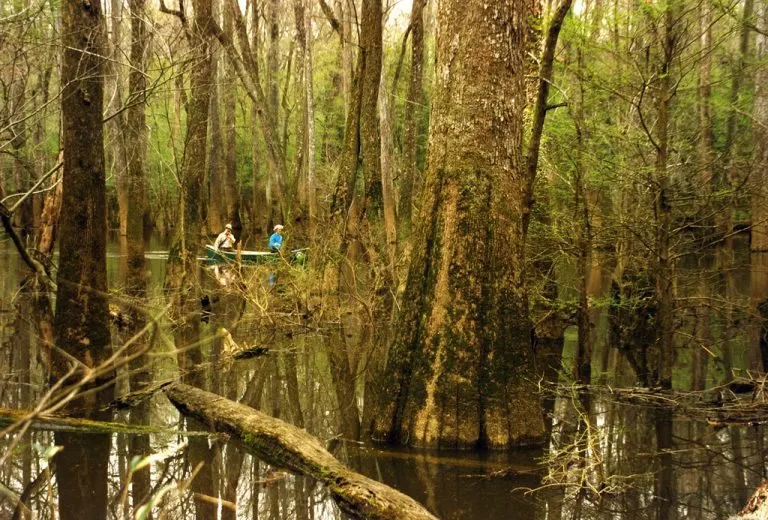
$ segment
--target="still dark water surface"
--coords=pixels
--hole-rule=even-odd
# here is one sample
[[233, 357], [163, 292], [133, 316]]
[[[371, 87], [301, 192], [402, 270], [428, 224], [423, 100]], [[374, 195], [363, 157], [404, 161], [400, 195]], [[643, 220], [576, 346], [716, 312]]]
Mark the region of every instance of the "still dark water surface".
[[[766, 478], [765, 433], [763, 426], [714, 428], [701, 418], [694, 420], [643, 403], [623, 404], [598, 396], [550, 399], [553, 438], [546, 449], [522, 449], [506, 454], [385, 449], [340, 438], [338, 412], [327, 353], [338, 337], [307, 322], [305, 311], [269, 292], [265, 273], [251, 274], [250, 285], [257, 287], [243, 308], [241, 299], [221, 296], [210, 319], [200, 325], [204, 337], [224, 325], [240, 345], [269, 345], [270, 353], [260, 358], [224, 363], [215, 362], [224, 345], [213, 341], [203, 346], [204, 362], [201, 373], [208, 389], [253, 405], [270, 414], [303, 427], [328, 444], [331, 450], [351, 467], [411, 495], [442, 519], [723, 519], [740, 510], [757, 484]], [[149, 504], [155, 518], [331, 519], [345, 518], [321, 486], [308, 479], [288, 475], [247, 454], [237, 442], [199, 432], [203, 428], [183, 419], [162, 394], [156, 394], [141, 408], [111, 410], [111, 421], [153, 426], [156, 432], [99, 434], [32, 428], [0, 436], [0, 518], [25, 518], [17, 502], [21, 496], [34, 518], [89, 518], [87, 505], [66, 498], [83, 495], [76, 488], [106, 497], [109, 518], [134, 518]], [[47, 391], [46, 347], [40, 342], [44, 334], [27, 293], [18, 289], [26, 270], [7, 240], [0, 241], [0, 408], [33, 409]], [[167, 245], [155, 239], [148, 244], [149, 306], [162, 324], [149, 359], [151, 378], [156, 381], [178, 378], [179, 370], [169, 330], [173, 326], [162, 291]], [[593, 375], [607, 385], [632, 387], [632, 370], [619, 352], [607, 346], [606, 318], [598, 311], [595, 316]], [[112, 242], [108, 254], [110, 288], [117, 291], [124, 286], [125, 266], [120, 244]], [[734, 286], [745, 295], [749, 292], [750, 270], [743, 262], [734, 275]], [[737, 367], [747, 332], [728, 337]], [[608, 274], [600, 270], [593, 279], [595, 299], [606, 293]], [[680, 356], [675, 385], [685, 388], [690, 360]], [[118, 395], [130, 391], [131, 368], [119, 369]], [[46, 470], [52, 462], [72, 476], [62, 483]], [[568, 329], [563, 354], [566, 364], [573, 350], [575, 335]], [[114, 335], [116, 346], [128, 340], [116, 325]], [[69, 456], [53, 455], [56, 446], [64, 445]], [[715, 363], [708, 374], [713, 381], [718, 377]], [[290, 274], [278, 283], [290, 284]]]

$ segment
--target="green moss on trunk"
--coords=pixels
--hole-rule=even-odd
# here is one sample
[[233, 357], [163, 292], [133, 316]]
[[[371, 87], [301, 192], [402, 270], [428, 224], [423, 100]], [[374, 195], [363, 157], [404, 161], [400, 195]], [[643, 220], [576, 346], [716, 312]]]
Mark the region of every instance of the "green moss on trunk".
[[437, 71], [431, 119], [429, 161], [412, 259], [401, 312], [382, 385], [397, 389], [383, 397], [374, 427], [375, 439], [431, 447], [502, 447], [540, 442], [545, 431], [536, 387], [524, 275], [525, 214], [529, 206], [528, 179], [522, 160], [523, 109], [526, 102], [524, 77], [529, 5], [512, 1], [492, 2], [455, 0], [441, 3], [438, 10]]

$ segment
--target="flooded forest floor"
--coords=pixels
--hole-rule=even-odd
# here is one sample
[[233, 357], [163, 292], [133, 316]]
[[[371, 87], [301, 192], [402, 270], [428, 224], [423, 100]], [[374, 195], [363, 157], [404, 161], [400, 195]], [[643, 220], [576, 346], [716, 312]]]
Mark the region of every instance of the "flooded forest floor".
[[[181, 415], [159, 389], [166, 382], [182, 379], [306, 430], [350, 468], [407, 494], [440, 518], [627, 519], [721, 519], [737, 513], [766, 476], [762, 381], [751, 382], [745, 387], [717, 385], [719, 365], [710, 363], [708, 392], [688, 391], [693, 359], [678, 359], [674, 392], [663, 394], [638, 387], [631, 363], [622, 351], [609, 345], [606, 310], [596, 304], [592, 386], [578, 387], [566, 378], [575, 350], [575, 330], [566, 328], [549, 376], [541, 385], [550, 434], [546, 446], [501, 452], [435, 451], [384, 448], [350, 436], [344, 414], [362, 414], [362, 401], [352, 412], [338, 403], [344, 391], [362, 396], [364, 379], [342, 382], [334, 375], [331, 352], [342, 342], [360, 346], [347, 359], [360, 375], [365, 371], [367, 346], [381, 339], [352, 312], [335, 324], [319, 299], [304, 291], [303, 270], [288, 266], [251, 268], [245, 272], [201, 268], [202, 294], [199, 327], [201, 342], [188, 348], [199, 352], [199, 363], [189, 364], [173, 342], [174, 316], [163, 293], [165, 251], [161, 244], [149, 243], [146, 259], [150, 278], [148, 300], [139, 303], [124, 295], [125, 257], [118, 243], [111, 244], [108, 253], [116, 376], [113, 400], [101, 403], [100, 423], [55, 420], [66, 397], [49, 385], [51, 332], [35, 290], [21, 288], [25, 269], [5, 242], [0, 249], [0, 424], [0, 518], [88, 518], [89, 508], [105, 502], [110, 518], [212, 518], [329, 519], [346, 517], [325, 488], [313, 479], [292, 475], [250, 454], [240, 442]], [[138, 336], [130, 332], [131, 307], [142, 306], [151, 318]], [[150, 346], [140, 358], [130, 359], [130, 349], [117, 349], [138, 342]], [[748, 330], [727, 337], [732, 347], [748, 340]], [[701, 327], [702, 317], [693, 316], [684, 326]], [[748, 294], [748, 271], [737, 275]], [[717, 338], [717, 318], [708, 333]], [[33, 412], [34, 422], [18, 415]]]

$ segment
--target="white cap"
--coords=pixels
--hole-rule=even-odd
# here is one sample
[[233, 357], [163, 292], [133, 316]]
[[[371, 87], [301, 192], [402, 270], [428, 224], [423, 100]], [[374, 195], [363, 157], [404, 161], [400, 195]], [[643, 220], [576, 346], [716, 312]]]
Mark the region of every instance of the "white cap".
[[273, 230], [276, 231], [280, 230], [284, 228], [284, 226], [280, 224], [276, 224], [278, 225], [275, 225]]
[[226, 230], [227, 229], [231, 229], [230, 230], [232, 229], [232, 225], [229, 223], [225, 225]]

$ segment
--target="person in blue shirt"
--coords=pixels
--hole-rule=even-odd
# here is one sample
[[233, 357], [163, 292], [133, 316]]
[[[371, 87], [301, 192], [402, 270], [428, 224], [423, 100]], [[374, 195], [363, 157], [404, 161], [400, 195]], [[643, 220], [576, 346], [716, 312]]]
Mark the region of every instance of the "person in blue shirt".
[[282, 236], [283, 225], [277, 224], [279, 225], [274, 226], [274, 233], [270, 236], [269, 243], [269, 249], [273, 252], [277, 252], [281, 249], [283, 237]]
[[[283, 225], [278, 224], [274, 226], [274, 233], [270, 236], [269, 243], [269, 249], [274, 253], [279, 253], [282, 246], [282, 239], [283, 241], [282, 233]], [[268, 281], [270, 289], [276, 284], [277, 278], [276, 273], [272, 272], [269, 276], [269, 280]]]

